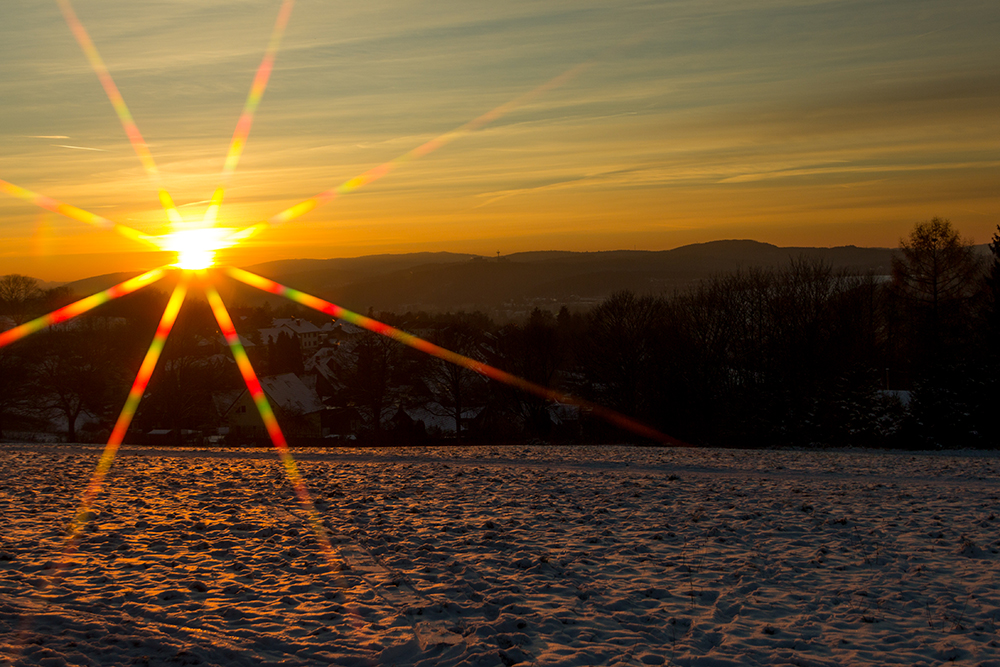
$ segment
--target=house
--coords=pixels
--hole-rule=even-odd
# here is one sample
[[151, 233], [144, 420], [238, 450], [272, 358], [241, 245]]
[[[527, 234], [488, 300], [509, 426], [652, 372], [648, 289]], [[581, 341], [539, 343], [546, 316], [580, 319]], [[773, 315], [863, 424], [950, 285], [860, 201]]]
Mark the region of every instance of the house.
[[341, 341], [350, 340], [364, 334], [367, 330], [342, 320], [336, 320], [336, 321], [325, 323], [322, 328], [322, 333], [326, 340], [335, 341], [339, 340]]
[[310, 352], [319, 347], [323, 340], [322, 330], [311, 322], [297, 318], [279, 318], [273, 320], [270, 328], [259, 330], [261, 343], [266, 345], [269, 339], [276, 341], [282, 331], [298, 340], [303, 352]]
[[285, 330], [280, 328], [270, 327], [266, 328], [258, 329], [258, 335], [262, 345], [267, 346], [265, 345], [276, 343], [281, 333], [289, 333]]
[[341, 395], [346, 391], [347, 387], [344, 380], [348, 369], [354, 368], [357, 364], [356, 341], [342, 341], [320, 348], [311, 356], [306, 359], [304, 366], [306, 372], [312, 374], [316, 379], [317, 391], [321, 398], [325, 399]]
[[[277, 419], [286, 438], [319, 438], [323, 436], [323, 413], [325, 409], [315, 391], [295, 374], [289, 373], [275, 376], [266, 376], [259, 378], [261, 387]], [[243, 389], [223, 414], [232, 440], [262, 440], [269, 437], [253, 399], [247, 390]]]

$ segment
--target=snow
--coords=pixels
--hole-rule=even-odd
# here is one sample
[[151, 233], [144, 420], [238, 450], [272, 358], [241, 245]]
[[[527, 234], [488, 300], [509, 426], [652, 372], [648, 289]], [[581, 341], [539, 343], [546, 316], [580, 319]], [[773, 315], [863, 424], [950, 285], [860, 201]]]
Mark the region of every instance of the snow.
[[141, 664], [264, 665], [866, 665], [1000, 664], [1000, 530], [1000, 460], [995, 453], [914, 454], [857, 452], [752, 451], [615, 447], [495, 447], [295, 450], [295, 455], [335, 549], [333, 567], [324, 557], [276, 457], [266, 450], [122, 449], [61, 582], [46, 588], [63, 553], [62, 534], [101, 451], [84, 445], [2, 444], [0, 450], [5, 482], [0, 488], [0, 665], [128, 665]]
[[270, 400], [285, 410], [295, 414], [308, 414], [319, 411], [324, 407], [317, 394], [306, 385], [303, 380], [293, 373], [288, 373], [272, 376], [262, 376], [259, 380], [262, 388]]

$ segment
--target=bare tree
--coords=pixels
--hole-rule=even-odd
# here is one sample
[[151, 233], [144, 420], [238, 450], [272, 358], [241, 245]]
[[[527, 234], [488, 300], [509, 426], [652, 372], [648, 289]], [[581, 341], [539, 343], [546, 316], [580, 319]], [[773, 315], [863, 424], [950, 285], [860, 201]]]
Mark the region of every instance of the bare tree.
[[989, 247], [992, 255], [988, 262], [988, 269], [986, 278], [987, 292], [987, 302], [989, 325], [989, 332], [991, 336], [990, 346], [995, 350], [998, 342], [1000, 344], [1000, 225], [998, 225]]
[[650, 296], [638, 296], [629, 291], [620, 291], [613, 294], [590, 313], [587, 337], [582, 345], [581, 357], [595, 396], [601, 402], [625, 413], [647, 419], [652, 408], [658, 404], [664, 378], [660, 376], [659, 370], [662, 366], [662, 331], [667, 312], [665, 300]]
[[19, 325], [27, 321], [32, 305], [44, 296], [44, 292], [40, 289], [38, 280], [18, 274], [8, 274], [0, 277], [0, 314], [6, 315], [12, 319], [15, 325]]
[[[460, 442], [463, 438], [463, 415], [474, 405], [482, 400], [486, 384], [484, 377], [466, 368], [441, 359], [431, 359], [424, 375], [428, 389], [443, 408], [444, 412], [455, 421], [456, 437]], [[471, 358], [485, 360], [483, 345], [486, 327], [476, 320], [475, 313], [471, 316], [464, 316], [460, 313], [452, 318], [432, 336], [432, 341], [445, 348]]]
[[99, 318], [91, 319], [84, 318], [76, 321], [74, 328], [51, 330], [45, 333], [38, 363], [34, 367], [34, 389], [39, 392], [39, 407], [65, 418], [67, 442], [77, 442], [77, 423], [81, 415], [86, 414], [106, 423], [112, 420], [126, 394], [131, 374], [122, 366], [122, 342], [123, 327]]
[[[524, 325], [510, 324], [501, 328], [492, 339], [492, 350], [496, 358], [492, 363], [536, 384], [543, 386], [552, 386], [557, 371], [563, 366], [566, 355], [565, 347], [561, 343], [556, 319], [550, 312], [535, 308]], [[504, 405], [512, 408], [529, 433], [544, 437], [548, 435], [552, 424], [548, 410], [550, 401], [495, 382], [491, 387], [492, 392]], [[499, 406], [494, 402], [493, 408], [498, 410]], [[564, 319], [570, 316], [567, 310]]]
[[371, 417], [371, 437], [378, 441], [382, 438], [382, 419], [384, 411], [403, 397], [401, 387], [394, 381], [403, 360], [403, 349], [399, 343], [387, 337], [371, 332], [365, 332], [359, 336], [353, 347], [332, 358], [328, 363], [343, 385], [346, 400], [368, 412]]
[[29, 383], [31, 366], [28, 358], [17, 349], [5, 348], [0, 350], [0, 438], [4, 437], [4, 428], [9, 427], [16, 423], [25, 421], [35, 399]]

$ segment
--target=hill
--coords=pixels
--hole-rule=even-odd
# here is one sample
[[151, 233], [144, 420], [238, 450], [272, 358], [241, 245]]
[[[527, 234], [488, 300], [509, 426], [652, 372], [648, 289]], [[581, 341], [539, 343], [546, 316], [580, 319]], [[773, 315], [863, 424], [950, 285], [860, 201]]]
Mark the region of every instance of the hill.
[[[780, 267], [797, 258], [826, 263], [839, 270], [889, 275], [893, 249], [846, 246], [830, 248], [784, 247], [748, 240], [728, 240], [689, 245], [666, 251], [635, 251], [623, 250], [599, 252], [542, 251], [518, 253], [498, 258], [452, 253], [420, 253], [327, 259], [280, 260], [251, 266], [246, 269], [357, 311], [458, 310], [481, 310], [496, 314], [515, 315], [536, 306], [586, 308], [618, 290], [629, 289], [638, 293], [667, 294], [684, 289], [714, 275], [754, 267]], [[282, 300], [236, 284], [221, 289], [229, 301], [250, 305], [278, 303]], [[135, 274], [107, 274], [67, 284], [74, 292], [83, 295], [102, 290]]]
[[826, 262], [836, 269], [889, 274], [893, 250], [885, 248], [861, 248], [850, 246], [831, 248], [780, 247], [755, 241], [733, 240], [690, 245], [668, 251], [630, 251], [582, 252], [548, 251], [518, 253], [496, 259], [466, 255], [392, 255], [343, 260], [325, 260], [325, 264], [284, 262], [252, 267], [248, 269], [364, 313], [369, 308], [401, 312], [409, 310], [477, 310], [513, 313], [536, 306], [587, 307], [618, 290], [629, 289], [639, 293], [667, 294], [686, 289], [702, 279], [743, 268], [784, 266], [796, 258]]

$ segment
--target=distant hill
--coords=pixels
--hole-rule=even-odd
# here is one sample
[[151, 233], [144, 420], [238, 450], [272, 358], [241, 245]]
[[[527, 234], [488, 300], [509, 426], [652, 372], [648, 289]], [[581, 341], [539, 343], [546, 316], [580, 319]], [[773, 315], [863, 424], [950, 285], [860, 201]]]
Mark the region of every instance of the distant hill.
[[405, 270], [417, 265], [458, 263], [471, 260], [477, 255], [442, 252], [423, 252], [419, 253], [370, 255], [354, 258], [281, 260], [259, 264], [243, 268], [276, 279], [293, 275], [304, 275], [313, 274], [329, 276], [336, 281], [338, 275], [350, 277], [349, 282], [361, 278], [397, 270]]
[[[824, 262], [839, 270], [889, 275], [894, 249], [847, 246], [830, 248], [784, 247], [748, 240], [724, 240], [685, 246], [667, 251], [628, 251], [585, 252], [545, 251], [518, 253], [499, 258], [451, 253], [420, 253], [364, 256], [359, 258], [282, 260], [245, 267], [254, 272], [363, 313], [369, 309], [402, 312], [409, 310], [482, 310], [493, 313], [516, 313], [535, 306], [584, 308], [623, 288], [639, 293], [670, 294], [715, 275], [753, 267], [781, 267], [798, 258]], [[227, 285], [220, 290], [229, 301], [249, 305], [282, 302], [280, 298], [239, 285]], [[67, 284], [69, 288], [81, 295], [97, 292], [136, 274], [109, 274]]]
[[[335, 286], [327, 283], [325, 296], [353, 308], [397, 311], [416, 310], [474, 309], [509, 311], [536, 305], [576, 305], [584, 307], [622, 289], [629, 289], [638, 293], [667, 294], [686, 289], [699, 280], [744, 268], [786, 265], [795, 258], [823, 261], [838, 269], [861, 272], [890, 273], [893, 250], [884, 248], [784, 248], [752, 241], [718, 241], [663, 251], [615, 251], [590, 253], [552, 252], [520, 253], [501, 258], [476, 258], [463, 262], [420, 265]], [[323, 296], [323, 286], [310, 282], [311, 276], [300, 274], [302, 290], [316, 289]]]
[[121, 272], [117, 273], [105, 274], [70, 282], [64, 283], [63, 286], [78, 296], [87, 296], [104, 290], [119, 283], [141, 274], [141, 272]]

